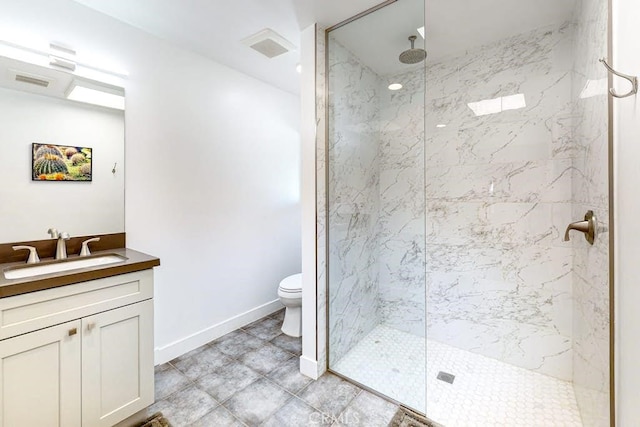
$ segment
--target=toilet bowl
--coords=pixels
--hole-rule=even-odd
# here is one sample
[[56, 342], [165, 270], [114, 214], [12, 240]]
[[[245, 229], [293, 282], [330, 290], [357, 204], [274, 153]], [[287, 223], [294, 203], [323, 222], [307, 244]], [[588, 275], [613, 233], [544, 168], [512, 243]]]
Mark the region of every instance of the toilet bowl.
[[301, 279], [302, 275], [299, 273], [287, 277], [280, 282], [278, 290], [278, 295], [282, 304], [286, 307], [284, 322], [281, 329], [284, 334], [294, 337], [299, 337], [302, 335], [301, 314], [302, 298]]

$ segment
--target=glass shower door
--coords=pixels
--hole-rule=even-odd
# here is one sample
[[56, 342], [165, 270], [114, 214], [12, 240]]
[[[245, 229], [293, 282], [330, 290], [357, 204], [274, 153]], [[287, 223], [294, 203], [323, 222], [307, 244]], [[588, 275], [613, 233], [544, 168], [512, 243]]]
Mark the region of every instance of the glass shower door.
[[425, 83], [424, 40], [424, 2], [416, 0], [402, 0], [327, 32], [328, 136], [327, 154], [328, 186], [328, 362], [330, 370], [421, 412], [425, 411], [425, 293], [424, 102]]
[[[426, 164], [427, 369], [427, 416], [447, 426], [540, 425], [609, 426], [609, 243], [607, 74], [598, 59], [607, 55], [607, 2], [598, 0], [538, 2], [517, 1], [505, 3], [495, 16], [479, 14], [497, 3], [482, 0], [465, 9], [456, 9], [462, 2], [426, 1], [427, 19]], [[593, 246], [578, 231], [570, 231], [570, 242], [564, 239], [568, 224], [583, 220], [587, 211], [594, 211], [600, 223]], [[456, 26], [451, 25], [454, 9]]]

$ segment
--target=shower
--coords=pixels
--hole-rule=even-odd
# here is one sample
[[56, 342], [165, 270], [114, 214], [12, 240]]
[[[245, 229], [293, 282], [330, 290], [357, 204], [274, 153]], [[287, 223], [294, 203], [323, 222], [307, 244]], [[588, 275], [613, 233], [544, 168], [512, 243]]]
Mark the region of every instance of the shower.
[[403, 52], [399, 56], [399, 61], [405, 64], [416, 64], [421, 62], [427, 58], [427, 52], [423, 49], [413, 47], [417, 38], [415, 35], [411, 35], [408, 39], [411, 44], [411, 48]]
[[[318, 312], [326, 314], [326, 367], [332, 372], [406, 406], [447, 427], [511, 425], [531, 426], [560, 424], [573, 427], [609, 425], [610, 394], [609, 243], [603, 230], [592, 245], [584, 239], [563, 240], [565, 228], [591, 211], [608, 225], [608, 105], [606, 91], [585, 97], [586, 77], [606, 81], [607, 71], [598, 60], [607, 50], [607, 3], [599, 1], [541, 0], [535, 5], [519, 0], [519, 6], [490, 24], [464, 1], [396, 0], [326, 31], [319, 41], [318, 102], [327, 126], [318, 138], [317, 191], [318, 269], [319, 273]], [[491, 11], [491, 0], [477, 0], [483, 10]], [[527, 21], [525, 26], [506, 25], [515, 18]], [[549, 14], [537, 13], [543, 2]]]

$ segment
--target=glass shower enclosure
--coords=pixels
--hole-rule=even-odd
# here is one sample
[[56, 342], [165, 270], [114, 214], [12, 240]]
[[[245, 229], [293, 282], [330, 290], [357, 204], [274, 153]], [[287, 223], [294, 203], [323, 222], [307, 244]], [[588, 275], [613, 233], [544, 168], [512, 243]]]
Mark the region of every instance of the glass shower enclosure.
[[[502, 1], [499, 13], [490, 13], [496, 2], [396, 0], [326, 30], [327, 137], [326, 146], [327, 317], [328, 369], [447, 426], [542, 425], [607, 426], [610, 422], [610, 385], [609, 152], [607, 73], [598, 60], [608, 55], [608, 3], [600, 0]], [[589, 211], [594, 212], [595, 239], [591, 245], [579, 230]]]

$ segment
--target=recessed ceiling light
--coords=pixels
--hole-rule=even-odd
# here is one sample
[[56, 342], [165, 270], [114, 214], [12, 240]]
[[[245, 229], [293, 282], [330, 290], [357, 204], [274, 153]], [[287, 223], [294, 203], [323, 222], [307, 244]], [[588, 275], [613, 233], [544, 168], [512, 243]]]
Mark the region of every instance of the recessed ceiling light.
[[422, 36], [423, 39], [425, 39], [425, 27], [423, 26], [417, 29], [418, 33]]
[[439, 128], [444, 128], [448, 125], [444, 124], [437, 124], [436, 127]]
[[297, 64], [296, 67], [296, 69], [297, 73], [301, 74], [302, 68], [301, 64]]
[[388, 86], [389, 91], [390, 90], [395, 91], [402, 89], [402, 84], [398, 83], [393, 83]]

